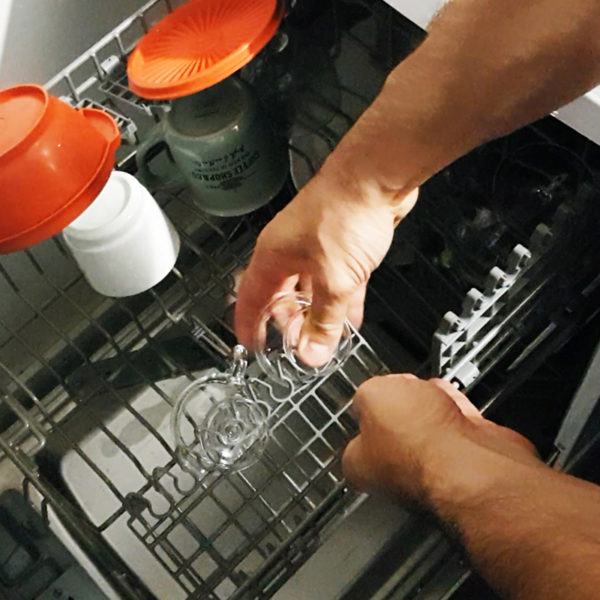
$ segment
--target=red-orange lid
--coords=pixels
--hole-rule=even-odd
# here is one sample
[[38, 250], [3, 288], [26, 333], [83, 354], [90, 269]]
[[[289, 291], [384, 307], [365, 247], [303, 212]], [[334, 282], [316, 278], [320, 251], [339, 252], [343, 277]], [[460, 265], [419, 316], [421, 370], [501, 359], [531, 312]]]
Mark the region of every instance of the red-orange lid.
[[48, 96], [43, 88], [33, 85], [20, 85], [0, 91], [0, 127], [2, 134], [0, 138], [0, 158], [29, 136], [40, 122], [45, 114], [48, 102]]
[[283, 2], [276, 0], [191, 0], [157, 23], [143, 38], [131, 55], [128, 64], [129, 87], [139, 96], [151, 99], [169, 99], [188, 95], [216, 84], [235, 72], [246, 64], [265, 46], [275, 33], [283, 15]]

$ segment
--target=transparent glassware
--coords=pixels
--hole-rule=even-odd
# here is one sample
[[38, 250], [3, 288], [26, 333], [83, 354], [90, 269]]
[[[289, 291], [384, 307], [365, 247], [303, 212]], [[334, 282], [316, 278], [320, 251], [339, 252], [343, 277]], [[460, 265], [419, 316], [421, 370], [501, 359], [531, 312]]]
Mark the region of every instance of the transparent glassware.
[[[234, 348], [231, 366], [226, 373], [214, 370], [188, 385], [178, 397], [171, 418], [177, 458], [183, 469], [193, 473], [200, 473], [214, 469], [239, 471], [249, 467], [259, 460], [268, 442], [271, 411], [270, 405], [259, 397], [257, 381], [247, 376], [247, 350], [239, 344]], [[295, 387], [329, 375], [342, 366], [352, 351], [352, 328], [346, 321], [339, 345], [327, 363], [319, 367], [312, 367], [302, 362], [297, 353], [299, 334], [311, 305], [310, 299], [301, 293], [281, 294], [265, 308], [257, 324], [254, 341], [257, 362], [270, 381]]]
[[273, 381], [289, 383], [306, 383], [318, 378], [326, 377], [341, 367], [352, 352], [352, 329], [349, 321], [345, 322], [341, 339], [337, 348], [327, 363], [318, 367], [312, 367], [302, 361], [297, 352], [300, 331], [311, 306], [311, 299], [301, 292], [293, 292], [279, 295], [264, 309], [257, 323], [253, 343], [256, 354], [256, 359], [263, 372]]
[[233, 353], [233, 362], [228, 372], [222, 373], [215, 371], [193, 382], [185, 388], [179, 397], [171, 417], [171, 425], [175, 441], [177, 457], [183, 469], [196, 473], [214, 469], [239, 471], [252, 465], [261, 457], [268, 440], [268, 428], [269, 410], [268, 405], [255, 397], [245, 375], [247, 364], [247, 352], [243, 346], [235, 346]]

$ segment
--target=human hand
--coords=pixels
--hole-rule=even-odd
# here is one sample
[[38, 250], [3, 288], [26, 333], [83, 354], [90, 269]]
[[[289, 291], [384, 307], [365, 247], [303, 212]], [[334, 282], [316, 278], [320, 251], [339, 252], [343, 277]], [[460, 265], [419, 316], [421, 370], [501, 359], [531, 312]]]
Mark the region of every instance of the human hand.
[[424, 504], [434, 511], [446, 497], [458, 498], [463, 494], [475, 494], [477, 487], [486, 485], [503, 470], [509, 470], [516, 463], [546, 467], [539, 459], [532, 444], [520, 434], [485, 419], [464, 395], [444, 380], [420, 380], [412, 375], [389, 375], [371, 379], [359, 388], [354, 399], [354, 406], [359, 418], [360, 434], [349, 443], [343, 456], [343, 469], [349, 483], [364, 491], [385, 493], [398, 499]]
[[254, 328], [262, 310], [278, 294], [299, 289], [313, 298], [310, 313], [303, 325], [298, 344], [299, 357], [310, 366], [319, 366], [327, 362], [335, 350], [341, 336], [345, 318], [358, 328], [362, 321], [366, 285], [371, 273], [382, 261], [391, 243], [395, 224], [408, 213], [416, 201], [417, 190], [399, 199], [392, 193], [387, 197], [380, 191], [361, 195], [340, 183], [340, 179], [323, 170], [304, 187], [292, 202], [271, 221], [260, 234], [254, 253], [240, 285], [236, 310], [236, 330], [240, 343], [252, 348]]

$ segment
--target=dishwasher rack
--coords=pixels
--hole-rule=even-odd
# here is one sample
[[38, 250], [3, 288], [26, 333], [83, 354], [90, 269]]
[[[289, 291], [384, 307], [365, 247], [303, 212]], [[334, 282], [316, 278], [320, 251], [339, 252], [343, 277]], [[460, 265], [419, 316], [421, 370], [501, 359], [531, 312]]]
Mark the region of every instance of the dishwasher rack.
[[[188, 190], [157, 191], [155, 197], [181, 234], [182, 249], [174, 271], [154, 289], [130, 299], [107, 299], [90, 289], [59, 237], [0, 261], [0, 451], [23, 471], [26, 492], [44, 514], [54, 513], [122, 598], [164, 597], [221, 600], [270, 597], [311, 556], [329, 531], [364, 499], [345, 487], [340, 468], [340, 453], [357, 428], [349, 407], [357, 385], [374, 375], [397, 369], [454, 378], [465, 387], [473, 387], [498, 368], [515, 383], [523, 377], [515, 369], [535, 350], [542, 356], [555, 305], [539, 311], [556, 281], [556, 270], [547, 269], [552, 246], [570, 217], [569, 210], [556, 210], [535, 237], [514, 235], [500, 259], [487, 290], [475, 271], [463, 268], [470, 258], [454, 254], [455, 269], [447, 267], [449, 253], [415, 241], [421, 227], [431, 229], [428, 239], [444, 230], [444, 215], [430, 212], [440, 198], [432, 192], [441, 180], [444, 195], [453, 173], [443, 171], [425, 192], [414, 213], [399, 226], [392, 249], [372, 281], [363, 333], [353, 332], [354, 348], [345, 366], [326, 380], [307, 385], [273, 385], [251, 365], [248, 370], [262, 399], [272, 407], [269, 446], [257, 465], [238, 473], [212, 472], [193, 476], [180, 468], [165, 421], [182, 386], [209, 368], [223, 368], [236, 341], [231, 322], [236, 280], [247, 261], [259, 230], [314, 172], [375, 95], [390, 69], [421, 42], [424, 34], [378, 0], [335, 0], [321, 18], [319, 35], [327, 40], [319, 57], [332, 63], [310, 87], [307, 108], [295, 106], [295, 122], [284, 131], [290, 140], [291, 177], [277, 199], [255, 213], [236, 219], [214, 219], [197, 210]], [[126, 89], [125, 58], [148, 28], [182, 1], [152, 0], [46, 84], [50, 92], [75, 106], [99, 106], [112, 112], [122, 129], [123, 143], [117, 154], [118, 168], [135, 173], [136, 143], [168, 111], [168, 103], [143, 101]], [[546, 140], [545, 126], [492, 146], [488, 152], [501, 164], [530, 144]], [[266, 49], [241, 76], [260, 82], [262, 64], [285, 47], [285, 36]], [[487, 410], [508, 385], [492, 381], [481, 404]], [[485, 319], [478, 319], [481, 298], [474, 286], [487, 296]], [[458, 271], [470, 273], [467, 281], [455, 277]], [[516, 245], [511, 265], [504, 262]], [[587, 318], [583, 312], [570, 326]]]
[[[269, 383], [252, 364], [249, 370], [262, 399], [272, 407], [269, 445], [259, 463], [241, 472], [187, 473], [180, 468], [165, 421], [180, 387], [209, 368], [222, 368], [235, 341], [230, 318], [237, 274], [246, 263], [259, 230], [295, 192], [291, 181], [270, 206], [238, 219], [215, 219], [197, 210], [187, 189], [156, 193], [156, 199], [179, 231], [183, 246], [174, 271], [153, 289], [130, 299], [107, 299], [91, 291], [59, 237], [0, 260], [0, 292], [6, 304], [0, 311], [0, 450], [23, 471], [26, 491], [38, 490], [43, 515], [53, 511], [122, 598], [160, 596], [217, 600], [270, 596], [314, 551], [327, 528], [363, 500], [345, 487], [340, 468], [340, 452], [357, 430], [348, 408], [359, 383], [387, 369], [362, 336], [354, 331], [352, 354], [341, 370], [324, 380], [310, 385]], [[127, 91], [122, 78], [127, 55], [149, 26], [178, 4], [169, 0], [152, 0], [46, 85], [50, 92], [75, 106], [100, 106], [115, 115], [124, 137], [117, 155], [118, 167], [133, 172], [137, 137], [164, 115], [166, 103], [147, 103]], [[327, 124], [315, 124], [315, 111], [305, 116], [300, 137], [313, 130], [329, 151], [371, 98], [341, 85], [348, 107], [331, 105], [331, 95], [315, 90], [315, 102], [325, 108]], [[342, 32], [339, 25], [330, 54], [335, 57], [341, 43], [351, 44], [368, 59], [373, 49], [357, 37]], [[310, 176], [319, 167], [305, 151], [291, 143], [290, 150]], [[133, 555], [146, 557], [146, 566], [132, 565]], [[379, 18], [375, 38], [380, 46], [383, 20]], [[162, 413], [157, 422], [151, 411]], [[341, 16], [333, 11], [335, 25]], [[371, 6], [360, 2], [363, 12]]]

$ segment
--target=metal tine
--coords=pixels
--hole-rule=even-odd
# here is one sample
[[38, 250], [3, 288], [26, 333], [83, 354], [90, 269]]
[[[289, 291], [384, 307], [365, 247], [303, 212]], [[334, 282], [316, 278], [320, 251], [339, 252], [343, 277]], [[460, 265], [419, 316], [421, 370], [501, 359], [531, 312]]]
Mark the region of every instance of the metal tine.
[[[201, 249], [184, 231], [180, 231], [180, 236], [185, 242], [187, 247], [199, 258], [206, 262], [208, 262], [217, 273], [223, 271], [223, 267], [216, 262], [212, 256]], [[214, 276], [211, 279], [212, 288], [217, 287], [221, 288], [224, 292], [229, 292], [230, 290], [218, 277]], [[194, 273], [190, 273], [190, 277], [194, 277]], [[233, 253], [231, 253], [231, 254], [233, 258]]]
[[[312, 127], [314, 136], [315, 135], [324, 141], [328, 147], [330, 151], [333, 151], [341, 139], [342, 135], [332, 129], [326, 125], [322, 125], [317, 129]], [[307, 120], [304, 123], [300, 122], [298, 123], [304, 126], [306, 122], [314, 121], [316, 120], [306, 113], [303, 113], [303, 118]], [[310, 125], [307, 127], [311, 127]]]
[[[232, 512], [215, 494], [207, 496], [221, 508], [228, 517], [210, 537], [216, 539], [234, 522], [250, 542], [253, 548], [257, 549], [263, 557], [267, 557], [258, 545], [258, 540], [248, 532], [236, 516], [247, 507], [246, 503], [239, 509]], [[201, 502], [195, 501], [182, 511], [176, 506], [179, 515], [173, 519], [170, 525], [162, 530], [158, 535], [154, 534], [155, 538], [154, 546], [164, 540], [168, 540], [168, 536], [178, 525], [183, 524], [189, 531], [190, 525], [195, 535], [202, 535], [201, 531], [188, 519], [189, 512], [198, 506]], [[183, 563], [178, 572], [182, 571], [186, 567], [185, 563], [191, 564], [206, 551], [229, 576], [237, 577], [234, 570], [236, 563], [221, 556], [214, 546], [210, 545], [206, 548], [200, 548], [191, 555], [187, 561], [180, 561]], [[148, 533], [152, 534], [161, 523], [157, 523], [153, 528], [149, 528]], [[235, 488], [240, 490], [231, 479], [224, 478]], [[220, 477], [210, 485], [214, 487], [218, 481], [224, 480]], [[276, 533], [271, 523], [264, 523]], [[244, 559], [243, 555], [238, 562]]]
[[[300, 448], [296, 451], [295, 455], [285, 466], [289, 467], [291, 462], [294, 460], [295, 456], [300, 456], [306, 452], [319, 464], [322, 463], [310, 448], [315, 441], [315, 435], [322, 438], [322, 432], [325, 428], [319, 430], [310, 424], [311, 428], [313, 429], [313, 433], [311, 437], [308, 441], [304, 441], [296, 435], [296, 434], [290, 426], [284, 423], [283, 425], [287, 430], [301, 444]], [[303, 468], [297, 465], [297, 467], [306, 477], [308, 485], [316, 477], [311, 477], [305, 472]], [[296, 410], [299, 416], [304, 422], [308, 423], [307, 419], [302, 414], [299, 410]], [[330, 471], [326, 474], [331, 477], [335, 482], [337, 480]], [[333, 423], [328, 423], [326, 427], [330, 427]], [[287, 475], [284, 471], [284, 474], [287, 478]], [[323, 473], [320, 473], [316, 476], [319, 476]]]
[[[103, 334], [109, 344], [116, 352], [119, 357], [139, 375], [141, 379], [171, 406], [174, 401], [166, 394], [139, 369], [135, 365], [123, 351], [110, 333], [83, 308], [73, 301], [67, 293], [50, 279], [35, 258], [30, 250], [24, 251], [36, 269], [48, 284], [53, 288], [74, 307], [76, 311], [84, 317], [88, 323]], [[149, 424], [145, 418], [134, 410], [132, 406], [121, 397], [110, 385], [106, 384], [106, 390], [125, 408], [142, 423], [168, 453], [173, 456], [173, 451], [159, 433]], [[117, 439], [117, 444], [131, 460], [139, 463], [138, 459]], [[93, 363], [88, 360], [81, 351], [77, 349], [79, 355], [84, 358], [84, 362], [90, 366], [98, 376], [100, 381], [104, 381], [102, 377], [97, 371]], [[78, 348], [70, 341], [70, 347]], [[139, 471], [146, 476], [145, 469]], [[35, 312], [40, 312], [32, 306]], [[49, 319], [43, 319], [49, 323]]]
[[171, 356], [161, 345], [157, 343], [156, 339], [149, 334], [147, 330], [142, 324], [138, 316], [123, 302], [118, 298], [115, 303], [130, 317], [132, 325], [134, 324], [142, 339], [143, 339], [147, 342], [147, 346], [155, 349], [156, 353], [169, 368], [171, 364], [176, 364], [183, 374], [191, 381], [195, 379], [195, 377], [186, 367]]
[[[14, 382], [19, 387], [27, 394], [39, 410], [44, 418], [61, 437], [86, 463], [103, 481], [115, 496], [122, 500], [122, 496], [107, 477], [99, 470], [94, 462], [90, 460], [87, 456], [62, 430], [52, 416], [45, 409], [35, 394], [26, 388], [25, 384], [0, 362], [0, 369], [4, 370]], [[68, 336], [67, 336], [58, 328], [40, 311], [24, 297], [21, 299], [45, 322], [73, 349], [82, 357], [85, 363], [94, 369], [94, 366]], [[105, 433], [119, 446], [123, 446], [119, 440], [114, 440], [114, 436], [111, 432], [107, 430], [102, 422], [96, 422], [97, 426]], [[123, 403], [122, 399], [110, 385], [104, 382], [105, 390], [120, 402]], [[130, 454], [125, 447], [120, 448], [128, 455]], [[29, 420], [23, 424], [28, 427]]]
[[[333, 425], [340, 428], [340, 435], [347, 435], [338, 418], [345, 410], [340, 410], [336, 417], [327, 410], [327, 422], [318, 428], [309, 421], [302, 411], [302, 403], [304, 399], [322, 405], [318, 392], [319, 381], [306, 384], [291, 384], [288, 395], [276, 407], [274, 422], [298, 442], [300, 449], [291, 453], [285, 450], [285, 442], [274, 434], [274, 444], [283, 450], [283, 465], [267, 451], [259, 463], [267, 470], [265, 479], [260, 479], [254, 486], [250, 479], [250, 472], [206, 475], [190, 475], [194, 482], [191, 490], [182, 491], [180, 500], [162, 478], [167, 476], [177, 482], [174, 468], [177, 463], [172, 453], [170, 462], [153, 471], [137, 494], [155, 491], [163, 497], [167, 503], [171, 527], [159, 534], [160, 518], [154, 526], [144, 516], [140, 516], [140, 523], [147, 533], [140, 538], [147, 548], [172, 571], [165, 561], [165, 556], [174, 563], [176, 576], [187, 576], [186, 589], [194, 587], [194, 597], [212, 595], [211, 585], [202, 586], [203, 579], [192, 565], [195, 557], [208, 550], [200, 547], [195, 555], [185, 558], [166, 536], [179, 523], [194, 532], [198, 529], [188, 517], [190, 512], [209, 497], [216, 501], [227, 517], [222, 527], [226, 528], [233, 523], [245, 536], [251, 548], [265, 558], [272, 555], [259, 545], [270, 536], [274, 536], [277, 555], [283, 550], [285, 542], [295, 535], [295, 526], [283, 520], [296, 516], [309, 515], [322, 503], [314, 493], [330, 498], [339, 493], [343, 484], [330, 469], [337, 463], [335, 443], [330, 444], [324, 437], [324, 432]], [[163, 296], [160, 287], [150, 291], [154, 304], [166, 318], [166, 322], [157, 323], [156, 327], [168, 327], [170, 323], [181, 323], [187, 316], [186, 311], [202, 298], [210, 293], [235, 294], [230, 278], [235, 268], [244, 267], [257, 227], [251, 218], [240, 218], [231, 229], [228, 222], [221, 226], [204, 216], [183, 193], [169, 201], [182, 202], [224, 242], [211, 254], [199, 247], [185, 231], [182, 237], [187, 249], [210, 269], [208, 284], [192, 270], [174, 269], [173, 274], [177, 279], [177, 288], [186, 297], [176, 296], [178, 308], [168, 295]], [[111, 39], [115, 42], [123, 56], [127, 54], [123, 34], [128, 31], [131, 35], [141, 19], [144, 26], [150, 22], [144, 18], [147, 11], [161, 2], [171, 11], [173, 6], [170, 0], [152, 0], [92, 48], [86, 58], [98, 62], [98, 53]], [[207, 327], [204, 316], [189, 318], [189, 323], [203, 332], [202, 342], [212, 354], [221, 358], [228, 347], [212, 329], [213, 320], [230, 331], [232, 330], [219, 314], [210, 314], [211, 328]], [[75, 306], [77, 313], [106, 339], [106, 352], [110, 349], [125, 360], [147, 381], [145, 377], [127, 359], [121, 337], [113, 336], [82, 307], [78, 306], [65, 290], [56, 289], [58, 293]], [[144, 342], [156, 348], [155, 333], [157, 329], [146, 328], [144, 318], [122, 301], [116, 301], [114, 305], [129, 315], [136, 343]], [[241, 579], [234, 569], [245, 557], [244, 552], [238, 552], [233, 562], [221, 557], [221, 568], [239, 588], [234, 596], [239, 597], [249, 584]], [[219, 500], [217, 485], [226, 481], [241, 494], [245, 501], [235, 510]], [[270, 502], [264, 493], [275, 481], [295, 491], [292, 502]], [[257, 535], [249, 535], [245, 525], [243, 510], [251, 506], [263, 525]], [[285, 420], [295, 412], [306, 422], [312, 433], [304, 441]], [[315, 454], [311, 446], [317, 440], [322, 441], [334, 456], [325, 464]], [[294, 457], [304, 455], [312, 462], [323, 467], [311, 477]], [[331, 149], [341, 135], [325, 127], [317, 133]], [[276, 400], [276, 389], [273, 383], [257, 378], [260, 391], [271, 399]], [[62, 339], [82, 356], [83, 363], [95, 367], [70, 338], [55, 326], [51, 325]], [[121, 497], [121, 507], [103, 523], [98, 530], [102, 531], [128, 510]], [[302, 480], [295, 481], [288, 470], [292, 465], [306, 476], [306, 483]], [[99, 376], [102, 385], [122, 403], [127, 403]], [[245, 233], [251, 234], [247, 243], [242, 250], [236, 250], [236, 242], [243, 242]], [[368, 373], [367, 364], [357, 355], [360, 342], [352, 353]], [[355, 389], [352, 377], [343, 373], [342, 380]], [[39, 309], [33, 309], [46, 321], [50, 320]], [[215, 257], [222, 257], [227, 264], [223, 267]], [[74, 70], [70, 66], [57, 80]], [[159, 533], [152, 542], [148, 537], [154, 532]], [[314, 481], [319, 478], [325, 485], [314, 485]], [[214, 559], [220, 554], [212, 548]], [[297, 493], [304, 485], [304, 494]], [[135, 518], [130, 512], [130, 523]], [[266, 508], [258, 511], [254, 506]], [[84, 63], [83, 58], [75, 67]], [[178, 482], [174, 488], [179, 492]]]
[[[271, 469], [271, 473], [267, 480], [263, 482], [260, 489], [254, 486], [242, 472], [235, 475], [240, 478], [253, 493], [251, 497], [245, 496], [246, 501], [240, 508], [233, 512], [229, 511], [214, 495], [210, 495], [213, 501], [217, 501], [238, 526], [241, 526], [237, 515], [244, 510], [246, 506], [256, 499], [260, 500], [262, 504], [266, 507], [274, 518], [279, 517], [284, 511], [289, 509], [289, 505], [279, 510], [275, 510], [266, 500], [261, 494], [261, 489], [264, 489], [279, 475], [283, 472], [285, 477], [290, 479], [284, 471], [294, 461], [285, 453], [289, 458], [280, 468], [275, 471]], [[187, 513], [201, 502], [195, 502], [187, 508], [180, 518], [184, 518]], [[254, 541], [253, 546], [257, 546], [260, 540], [269, 532], [265, 531]], [[268, 523], [270, 530], [282, 541], [278, 533], [274, 528], [272, 523]], [[176, 526], [177, 522], [174, 523], [160, 535], [165, 535], [169, 532]], [[232, 485], [237, 488], [234, 482], [234, 477], [224, 477]], [[296, 501], [292, 502], [292, 506], [299, 503], [303, 497]], [[223, 526], [224, 528], [231, 523], [226, 522]], [[212, 487], [218, 482], [213, 482]], [[264, 464], [264, 458], [260, 461]], [[310, 491], [310, 486], [306, 491]], [[246, 530], [242, 526], [241, 530]], [[257, 538], [254, 535], [252, 539]]]
[[[14, 330], [7, 325], [6, 322], [0, 319], [0, 324], [11, 336], [15, 340], [20, 344], [34, 357], [44, 366], [47, 371], [53, 375], [57, 382], [64, 390], [68, 392], [69, 386], [62, 376], [51, 366], [49, 362], [21, 337], [16, 334]], [[31, 427], [36, 426], [25, 421], [24, 421], [28, 428]]]
[[37, 470], [32, 471], [27, 458], [21, 450], [12, 446], [0, 434], [0, 452], [9, 457], [12, 462], [17, 466], [26, 477], [23, 486], [25, 498], [31, 498], [26, 488], [34, 487], [45, 500], [49, 502], [61, 522], [69, 524], [69, 531], [73, 533], [74, 537], [85, 553], [96, 558], [106, 573], [114, 575], [114, 581], [111, 580], [112, 586], [120, 593], [124, 593], [133, 600], [139, 598], [138, 590], [132, 587], [127, 579], [122, 576], [121, 566], [117, 572], [111, 558], [107, 558], [94, 536], [90, 534], [88, 524], [84, 522], [79, 511], [64, 499], [57, 490], [40, 476]]
[[[339, 84], [339, 89], [343, 92], [357, 99], [362, 102], [365, 106], [365, 108], [369, 106], [372, 102], [372, 98], [368, 98], [363, 95], [357, 91], [352, 89], [344, 84]], [[324, 79], [323, 83], [326, 85], [332, 85]]]
[[2, 263], [0, 261], [0, 272], [5, 280], [17, 295], [21, 296], [19, 288], [16, 283], [9, 274], [6, 270]]
[[70, 91], [72, 96], [76, 102], [78, 102], [82, 99], [76, 88], [72, 80], [71, 73], [66, 73], [68, 74], [65, 74], [63, 79], [66, 83]]
[[[312, 85], [309, 88], [311, 93], [313, 94], [318, 103], [325, 107], [330, 109], [335, 112], [335, 117], [341, 117], [346, 123], [348, 129], [354, 124], [355, 120], [354, 118], [332, 102], [317, 88]], [[322, 81], [318, 84], [322, 86], [327, 86], [327, 82]], [[335, 87], [331, 84], [329, 84], [330, 87]]]
[[[310, 450], [310, 446], [318, 439], [324, 442], [332, 452], [336, 451], [328, 441], [323, 436], [325, 430], [335, 424], [339, 425], [345, 435], [350, 439], [350, 433], [336, 420], [329, 420], [326, 424], [319, 428], [315, 427], [311, 422], [310, 425], [313, 430], [313, 436], [307, 441], [301, 440], [289, 426], [284, 423], [283, 426], [301, 443], [301, 447], [296, 451], [297, 455], [300, 455], [304, 452], [308, 451], [313, 458], [321, 462], [315, 454]], [[317, 396], [313, 396], [313, 398], [317, 403], [322, 404]], [[300, 411], [300, 415], [306, 423], [308, 421]], [[330, 473], [327, 473], [331, 476], [334, 476]], [[335, 415], [333, 418], [336, 419]]]
[[192, 212], [193, 212], [195, 217], [199, 219], [202, 223], [211, 229], [221, 237], [226, 242], [228, 237], [224, 230], [211, 220], [206, 213], [205, 213], [198, 208], [193, 201], [190, 201], [187, 197], [187, 192], [183, 189], [176, 193], [164, 193], [169, 198], [168, 202], [180, 203]]
[[[118, 490], [93, 462], [89, 460], [80, 448], [75, 444], [62, 432], [60, 428], [56, 427], [56, 423], [46, 410], [41, 402], [31, 389], [16, 376], [0, 361], [0, 371], [4, 372], [26, 395], [30, 398], [47, 422], [59, 431], [61, 436], [72, 448], [104, 482], [114, 495], [122, 501], [124, 499]], [[32, 423], [27, 419], [24, 423], [25, 427]]]
[[[184, 574], [191, 575], [210, 591], [204, 580], [193, 570], [189, 571], [189, 566], [202, 554], [207, 553], [219, 566], [222, 571], [228, 576], [235, 580], [237, 576], [234, 570], [234, 565], [220, 554], [213, 546], [198, 527], [191, 520], [179, 517], [175, 519], [172, 525], [156, 536], [151, 544], [151, 547], [159, 546], [163, 551], [169, 552], [171, 559], [175, 555], [177, 560], [172, 561], [180, 566], [173, 574], [178, 575]], [[204, 546], [199, 544], [199, 548], [190, 557], [186, 559], [167, 537], [175, 527], [182, 525], [195, 539], [206, 539], [208, 543]], [[227, 520], [219, 529], [219, 534], [223, 532], [230, 524]], [[217, 537], [217, 531], [212, 537]], [[249, 535], [246, 531], [244, 535]]]
[[[127, 353], [123, 351], [114, 337], [86, 310], [78, 304], [59, 286], [50, 279], [29, 249], [24, 251], [38, 272], [43, 278], [61, 297], [65, 298], [70, 305], [91, 325], [102, 334], [109, 344], [119, 357], [139, 375], [141, 379], [169, 404], [173, 404], [172, 399], [166, 394], [131, 361]], [[93, 367], [94, 363], [89, 361], [79, 349], [78, 354], [83, 357], [86, 363]], [[129, 403], [123, 401], [117, 394], [115, 397], [125, 406], [131, 409]], [[116, 306], [115, 299], [111, 299]], [[95, 372], [101, 377], [94, 368]], [[112, 390], [112, 386], [108, 387]]]
[[[246, 508], [246, 504], [239, 510], [233, 512], [217, 497], [213, 495], [211, 499], [228, 517], [211, 535], [211, 539], [218, 539], [221, 534], [234, 523], [241, 531], [250, 544], [250, 548], [258, 550], [261, 555], [266, 558], [266, 554], [262, 550], [259, 545], [259, 540], [247, 530], [245, 526], [236, 517], [237, 513]], [[200, 547], [186, 560], [181, 561], [182, 564], [178, 572], [181, 573], [200, 556], [204, 553], [208, 553], [228, 576], [235, 580], [237, 576], [235, 569], [244, 556], [241, 556], [237, 562], [223, 557], [214, 547], [210, 542], [206, 547]], [[183, 514], [174, 520], [173, 524], [164, 530], [157, 538], [158, 543], [161, 539], [167, 539], [168, 534], [178, 525], [183, 525], [192, 535], [203, 536], [202, 532], [187, 518], [187, 514]], [[271, 528], [275, 534], [275, 530], [266, 520], [264, 524]], [[193, 508], [197, 507], [196, 503]]]
[[[60, 72], [44, 85], [50, 92], [63, 80], [83, 65], [91, 55], [96, 55], [103, 49], [108, 46], [111, 42], [116, 41], [119, 46], [123, 51], [123, 55], [127, 55], [128, 49], [124, 48], [120, 37], [125, 31], [130, 30], [133, 24], [137, 21], [154, 6], [158, 3], [164, 3], [170, 12], [170, 4], [165, 0], [150, 0], [137, 10], [133, 15], [121, 22], [119, 26], [105, 36], [84, 52], [67, 67]], [[78, 101], [80, 100], [77, 93], [73, 93], [73, 97]]]
[[120, 53], [122, 59], [123, 58], [127, 56], [127, 52], [124, 45], [121, 37], [121, 33], [117, 33], [114, 38]]
[[[9, 394], [0, 396], [0, 403], [3, 403], [9, 406], [10, 408], [21, 421], [27, 429], [36, 439], [38, 441], [39, 449], [44, 448], [46, 441], [46, 434], [37, 424], [34, 420], [30, 419], [26, 411], [23, 407], [14, 397]], [[3, 371], [5, 367], [2, 365]]]
[[231, 354], [231, 349], [217, 336], [198, 318], [185, 312], [182, 314], [175, 314], [168, 308], [158, 293], [154, 290], [149, 290], [162, 310], [166, 318], [174, 324], [179, 324], [183, 323], [187, 326], [190, 336], [215, 358], [218, 362], [222, 362], [224, 358], [229, 358]]

